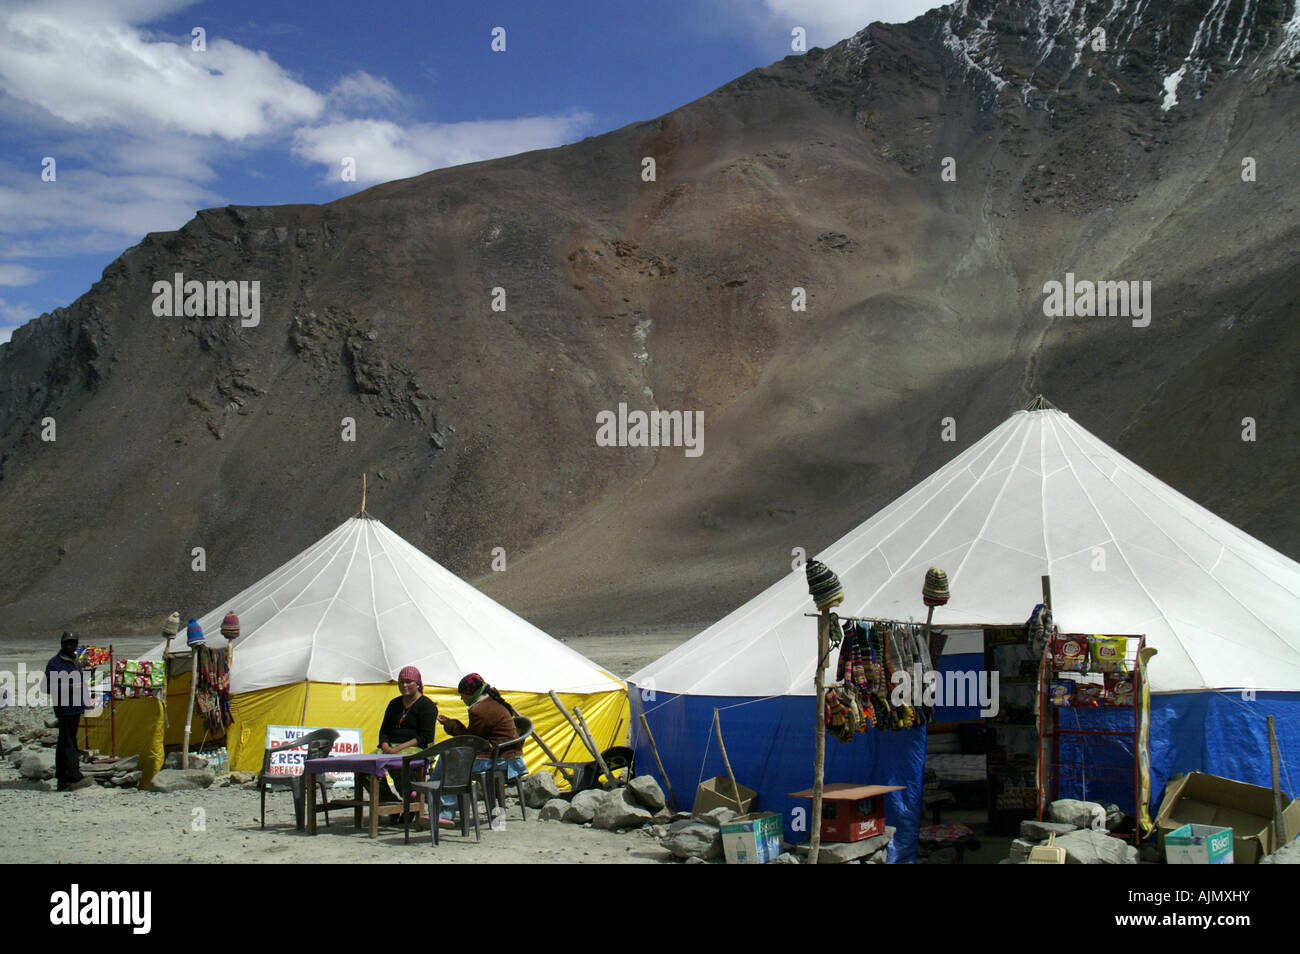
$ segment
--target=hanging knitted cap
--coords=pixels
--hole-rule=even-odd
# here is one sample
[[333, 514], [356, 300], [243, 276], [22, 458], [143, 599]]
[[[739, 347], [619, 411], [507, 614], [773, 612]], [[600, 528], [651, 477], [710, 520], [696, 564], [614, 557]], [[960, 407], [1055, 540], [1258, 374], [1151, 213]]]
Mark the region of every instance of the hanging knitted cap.
[[231, 639], [240, 636], [240, 624], [238, 616], [231, 610], [226, 614], [221, 625], [221, 636]]
[[843, 601], [844, 596], [841, 584], [836, 574], [819, 561], [811, 560], [806, 564], [806, 575], [810, 593], [819, 611], [827, 609]]
[[180, 619], [178, 611], [173, 611], [164, 624], [162, 631], [163, 635], [169, 637], [175, 636], [178, 632], [180, 627]]
[[202, 645], [206, 642], [202, 629], [195, 618], [190, 618], [187, 627], [187, 644], [191, 646]]
[[408, 680], [415, 682], [422, 693], [423, 689], [422, 677], [420, 672], [415, 666], [406, 666], [401, 669], [398, 675], [399, 681]]
[[931, 567], [927, 572], [922, 594], [925, 605], [932, 606], [941, 606], [949, 603], [950, 595], [948, 579], [945, 571], [936, 567]]

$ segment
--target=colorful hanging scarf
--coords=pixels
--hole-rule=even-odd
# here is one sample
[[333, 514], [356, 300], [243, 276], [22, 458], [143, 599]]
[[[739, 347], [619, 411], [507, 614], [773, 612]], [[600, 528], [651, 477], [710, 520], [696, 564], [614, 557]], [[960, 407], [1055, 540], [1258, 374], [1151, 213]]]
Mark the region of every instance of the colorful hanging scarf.
[[226, 728], [234, 722], [230, 706], [230, 678], [228, 658], [225, 649], [215, 649], [205, 646], [200, 646], [197, 653], [198, 667], [195, 704], [203, 718], [209, 734], [216, 736], [224, 734]]

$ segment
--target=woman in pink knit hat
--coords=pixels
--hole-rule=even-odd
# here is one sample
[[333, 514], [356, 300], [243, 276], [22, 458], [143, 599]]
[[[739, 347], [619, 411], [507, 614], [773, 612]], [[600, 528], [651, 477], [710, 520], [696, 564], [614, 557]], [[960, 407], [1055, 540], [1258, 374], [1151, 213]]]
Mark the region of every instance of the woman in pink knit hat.
[[[433, 700], [423, 695], [422, 674], [413, 666], [405, 666], [398, 675], [399, 696], [390, 702], [385, 712], [379, 732], [379, 750], [387, 754], [417, 752], [433, 744], [438, 718], [438, 707]], [[399, 800], [393, 792], [380, 789], [384, 800]]]

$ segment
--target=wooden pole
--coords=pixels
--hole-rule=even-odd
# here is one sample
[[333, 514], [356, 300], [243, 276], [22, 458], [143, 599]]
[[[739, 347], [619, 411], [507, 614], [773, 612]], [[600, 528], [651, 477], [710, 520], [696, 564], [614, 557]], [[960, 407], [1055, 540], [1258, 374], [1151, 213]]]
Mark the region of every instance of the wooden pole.
[[605, 777], [609, 786], [620, 784], [620, 780], [616, 779], [606, 764], [579, 707], [575, 705], [573, 710], [575, 718], [580, 726], [585, 743], [593, 755], [599, 770]]
[[739, 794], [739, 788], [727, 754], [721, 730], [718, 709], [714, 708], [713, 720], [723, 760], [732, 786], [733, 798], [736, 803], [738, 812], [744, 814], [744, 807]]
[[183, 742], [182, 759], [182, 769], [188, 769], [189, 749], [192, 726], [192, 719], [195, 702], [198, 678], [198, 647], [194, 646], [191, 653], [191, 683], [188, 702]]
[[1279, 753], [1275, 733], [1274, 716], [1267, 715], [1267, 724], [1272, 776], [1272, 789], [1274, 805], [1274, 817], [1275, 843], [1273, 849], [1275, 851], [1289, 843], [1288, 835], [1283, 815], [1283, 803], [1280, 786], [1279, 759]]
[[363, 472], [363, 492], [361, 510], [362, 514], [364, 515], [366, 511], [366, 474]]
[[609, 778], [609, 771], [600, 753], [595, 747], [594, 741], [587, 737], [565, 705], [554, 690], [550, 690], [548, 694], [555, 705], [566, 719], [577, 736], [589, 750], [602, 774]]
[[546, 744], [540, 735], [534, 730], [530, 736], [539, 746], [552, 762], [558, 762], [560, 761]]
[[934, 604], [927, 607], [927, 618], [924, 625], [923, 640], [925, 651], [929, 654], [932, 667], [937, 672], [939, 668], [940, 659], [934, 654], [931, 644], [931, 637], [932, 619], [935, 608]]
[[173, 637], [168, 635], [162, 659], [164, 679], [164, 688], [162, 702], [162, 706], [165, 728], [170, 729], [170, 724], [167, 705], [167, 699], [169, 694], [170, 676], [170, 664], [171, 646]]
[[658, 768], [668, 789], [668, 794], [675, 812], [680, 810], [671, 782], [661, 760], [657, 745], [643, 712], [639, 716], [640, 724], [647, 737]]
[[824, 677], [824, 663], [829, 650], [830, 614], [828, 609], [820, 612], [818, 619], [817, 665], [815, 672], [815, 683], [817, 702], [815, 737], [815, 756], [813, 794], [811, 812], [810, 845], [807, 864], [818, 864], [821, 837], [820, 833], [824, 782], [826, 697]]
[[1051, 586], [1050, 575], [1041, 575], [1042, 592], [1044, 605], [1050, 612], [1052, 609]]

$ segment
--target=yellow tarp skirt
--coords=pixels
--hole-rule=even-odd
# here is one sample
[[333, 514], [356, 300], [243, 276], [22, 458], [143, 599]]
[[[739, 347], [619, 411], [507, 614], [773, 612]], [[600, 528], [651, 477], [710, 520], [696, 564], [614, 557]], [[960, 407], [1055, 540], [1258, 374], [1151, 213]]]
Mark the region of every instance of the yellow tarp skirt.
[[[377, 750], [379, 729], [387, 704], [399, 694], [395, 684], [360, 685], [312, 682], [270, 688], [233, 696], [231, 705], [234, 721], [225, 738], [231, 771], [258, 772], [262, 767], [267, 725], [281, 725], [360, 729], [364, 751]], [[111, 725], [107, 709], [102, 716], [86, 719], [79, 740], [98, 750], [122, 757], [139, 755], [143, 789], [162, 767], [166, 747], [182, 744], [190, 678], [188, 671], [169, 680], [166, 701], [168, 725], [164, 722], [162, 702], [151, 698], [116, 701]], [[531, 719], [538, 734], [562, 761], [590, 761], [589, 753], [546, 694], [506, 692], [502, 695], [523, 715]], [[579, 707], [599, 748], [627, 744], [630, 710], [624, 689], [592, 694], [560, 694], [570, 712]], [[453, 688], [426, 687], [424, 692], [438, 704], [440, 714], [467, 722], [466, 708]], [[221, 740], [208, 737], [201, 718], [196, 713], [190, 736], [191, 752], [205, 743], [220, 744]], [[525, 744], [524, 753], [529, 772], [537, 772], [548, 758], [537, 744]], [[439, 726], [435, 742], [448, 738]]]

